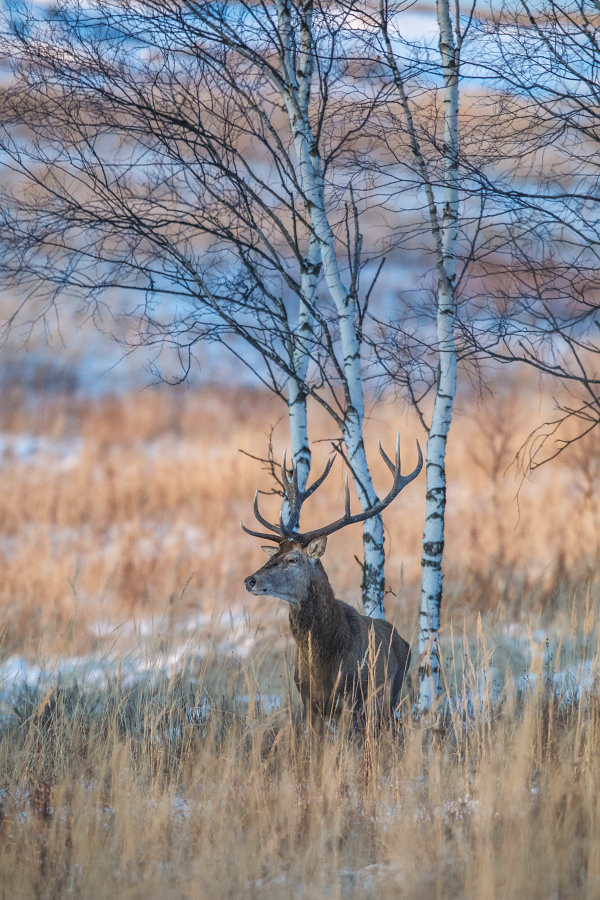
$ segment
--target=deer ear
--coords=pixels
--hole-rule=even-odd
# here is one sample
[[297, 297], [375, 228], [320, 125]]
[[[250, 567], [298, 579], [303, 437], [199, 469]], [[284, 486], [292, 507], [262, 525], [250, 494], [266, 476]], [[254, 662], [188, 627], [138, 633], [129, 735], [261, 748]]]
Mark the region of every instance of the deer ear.
[[312, 559], [317, 559], [323, 556], [326, 548], [327, 540], [327, 536], [323, 536], [314, 539], [307, 545], [306, 550], [308, 557]]
[[279, 548], [278, 546], [267, 545], [263, 545], [262, 544], [261, 549], [265, 551], [269, 557], [274, 555], [278, 552]]

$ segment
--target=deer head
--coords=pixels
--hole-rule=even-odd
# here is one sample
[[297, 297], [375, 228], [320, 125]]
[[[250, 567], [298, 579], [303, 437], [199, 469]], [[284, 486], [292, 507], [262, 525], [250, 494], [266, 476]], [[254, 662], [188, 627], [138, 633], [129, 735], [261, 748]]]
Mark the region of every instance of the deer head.
[[257, 572], [245, 579], [246, 590], [256, 595], [266, 595], [278, 598], [294, 605], [308, 595], [312, 583], [316, 574], [325, 575], [319, 560], [326, 548], [326, 537], [317, 537], [304, 546], [299, 541], [288, 541], [280, 543], [278, 547], [266, 546], [262, 548], [271, 558]]

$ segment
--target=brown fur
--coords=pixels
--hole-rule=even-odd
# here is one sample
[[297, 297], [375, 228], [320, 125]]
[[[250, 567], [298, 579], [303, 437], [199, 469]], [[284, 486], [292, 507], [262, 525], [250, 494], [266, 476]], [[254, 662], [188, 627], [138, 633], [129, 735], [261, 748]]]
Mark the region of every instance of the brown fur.
[[285, 541], [277, 548], [263, 548], [273, 554], [265, 565], [245, 580], [247, 590], [255, 594], [265, 594], [281, 598], [290, 603], [290, 626], [297, 648], [295, 680], [307, 713], [312, 717], [338, 718], [343, 709], [351, 707], [356, 716], [360, 714], [370, 693], [377, 713], [389, 715], [398, 704], [403, 681], [410, 662], [410, 647], [389, 622], [364, 616], [345, 602], [336, 599], [320, 559], [325, 549], [326, 538], [316, 538], [305, 547], [297, 541]]

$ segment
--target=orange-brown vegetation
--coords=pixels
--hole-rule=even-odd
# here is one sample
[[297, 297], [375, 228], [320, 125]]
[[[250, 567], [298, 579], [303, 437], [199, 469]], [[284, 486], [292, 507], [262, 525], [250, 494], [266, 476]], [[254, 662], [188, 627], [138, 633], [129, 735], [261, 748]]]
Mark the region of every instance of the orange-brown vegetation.
[[[254, 628], [273, 629], [282, 604], [247, 597], [242, 580], [262, 562], [259, 542], [241, 533], [240, 518], [251, 523], [254, 487], [269, 490], [273, 483], [257, 462], [238, 451], [265, 455], [269, 425], [278, 421], [283, 409], [261, 392], [214, 387], [194, 390], [162, 388], [91, 400], [69, 395], [26, 397], [16, 389], [1, 396], [0, 543], [3, 576], [0, 585], [5, 652], [60, 651], [67, 635], [71, 652], [82, 652], [100, 642], [97, 624], [117, 626], [127, 620], [167, 615], [173, 622], [198, 612], [219, 617], [246, 610]], [[523, 384], [516, 384], [482, 404], [474, 394], [461, 397], [450, 440], [446, 574], [446, 618], [492, 611], [499, 621], [553, 617], [564, 585], [583, 593], [596, 572], [600, 545], [600, 471], [598, 441], [594, 435], [524, 481], [511, 463], [518, 448], [545, 411], [543, 398]], [[420, 545], [424, 502], [422, 478], [411, 484], [386, 512], [388, 615], [407, 636], [413, 632], [419, 603]], [[390, 476], [377, 454], [377, 437], [391, 447], [396, 429], [401, 431], [404, 468], [412, 467], [416, 461], [415, 438], [422, 438], [417, 423], [398, 405], [380, 403], [373, 407], [366, 441], [372, 452], [376, 484], [386, 487]], [[337, 596], [359, 605], [360, 572], [353, 556], [360, 552], [361, 529], [356, 526], [330, 538], [325, 564]], [[343, 467], [338, 459], [327, 482], [304, 507], [303, 528], [320, 526], [343, 508]], [[315, 468], [325, 460], [334, 432], [326, 418], [314, 410]], [[261, 506], [276, 520], [279, 498], [265, 497]], [[284, 422], [275, 432], [275, 456], [285, 449]]]
[[[461, 396], [450, 446], [443, 673], [454, 699], [444, 716], [413, 722], [406, 697], [402, 729], [355, 735], [342, 727], [318, 740], [303, 728], [293, 685], [286, 610], [276, 600], [247, 597], [242, 580], [262, 562], [258, 542], [240, 532], [239, 518], [251, 521], [253, 488], [270, 484], [257, 463], [237, 451], [264, 454], [268, 427], [282, 411], [264, 394], [240, 389], [154, 390], [92, 400], [66, 394], [35, 397], [8, 390], [0, 400], [2, 450], [0, 487], [2, 630], [0, 659], [93, 654], [115, 657], [116, 666], [96, 682], [61, 676], [19, 688], [0, 671], [0, 896], [15, 898], [336, 898], [457, 897], [473, 900], [500, 898], [595, 898], [600, 877], [600, 725], [597, 563], [599, 546], [598, 453], [591, 438], [522, 484], [508, 467], [521, 442], [545, 411], [544, 400], [526, 384], [516, 384], [481, 404], [474, 395]], [[419, 545], [423, 508], [423, 483], [417, 479], [387, 511], [388, 612], [404, 635], [413, 634], [418, 608]], [[372, 408], [368, 437], [378, 485], [387, 485], [390, 474], [377, 464], [376, 438], [390, 445], [399, 426], [406, 468], [414, 465], [417, 424], [398, 406], [381, 404]], [[360, 528], [331, 538], [325, 565], [338, 595], [358, 605]], [[340, 463], [307, 506], [302, 526], [315, 527], [343, 507]], [[315, 467], [323, 463], [332, 431], [315, 410]], [[241, 628], [248, 639], [241, 654], [222, 642], [223, 633]], [[149, 673], [132, 681], [125, 673], [133, 655]], [[169, 670], [153, 666], [170, 651], [181, 656]], [[261, 508], [275, 517], [278, 499], [264, 497]], [[276, 455], [286, 441], [275, 431]]]
[[[243, 707], [223, 684], [216, 686], [208, 706], [203, 681], [159, 677], [129, 689], [112, 682], [96, 690], [56, 684], [45, 692], [23, 692], [0, 728], [0, 882], [5, 897], [238, 898], [393, 898], [404, 896], [491, 900], [495, 898], [596, 898], [600, 870], [600, 705], [597, 690], [600, 655], [597, 642], [590, 657], [596, 685], [578, 699], [550, 688], [551, 671], [524, 695], [508, 686], [498, 700], [480, 684], [488, 649], [481, 633], [474, 653], [461, 654], [466, 677], [463, 688], [478, 697], [470, 717], [455, 709], [441, 725], [405, 720], [401, 731], [375, 732], [370, 723], [360, 737], [341, 729], [319, 739], [303, 730], [285, 701], [280, 713], [265, 714], [257, 704]], [[249, 697], [261, 691], [248, 666], [241, 679]], [[589, 609], [587, 626], [596, 631], [598, 607]], [[533, 672], [543, 677], [543, 667], [533, 664]]]

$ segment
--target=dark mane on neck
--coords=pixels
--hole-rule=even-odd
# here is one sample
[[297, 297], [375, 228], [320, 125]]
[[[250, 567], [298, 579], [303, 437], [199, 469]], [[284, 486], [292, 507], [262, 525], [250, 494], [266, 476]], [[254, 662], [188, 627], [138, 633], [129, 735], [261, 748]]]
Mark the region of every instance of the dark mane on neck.
[[348, 639], [348, 625], [341, 606], [335, 598], [333, 590], [321, 562], [316, 561], [306, 596], [290, 609], [290, 622], [292, 633], [299, 646], [308, 647], [309, 639], [313, 650], [328, 656], [343, 649]]

